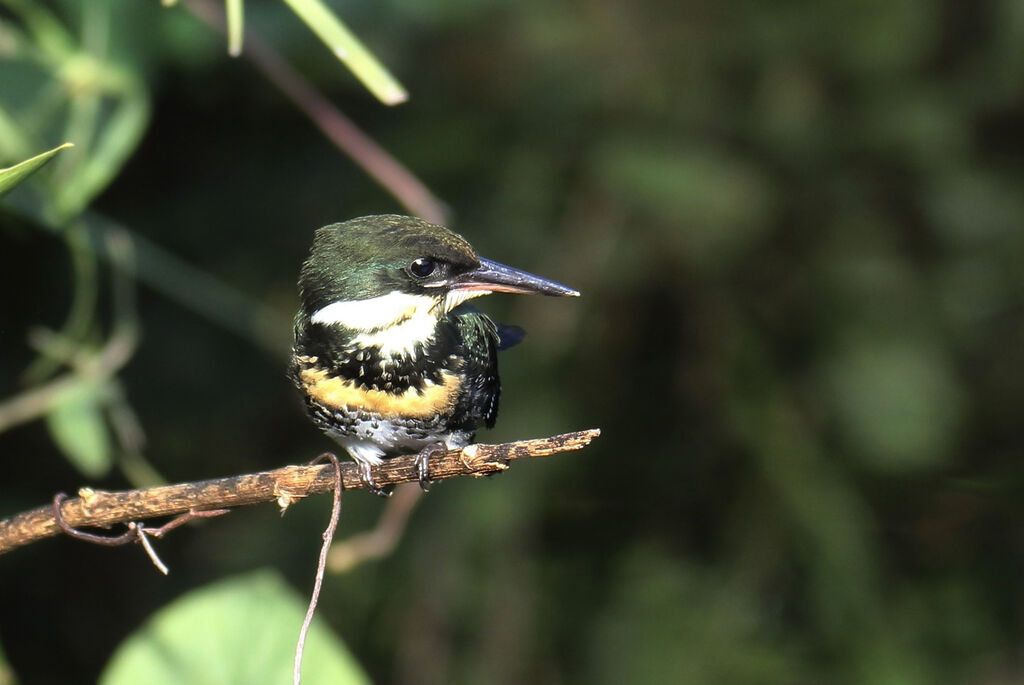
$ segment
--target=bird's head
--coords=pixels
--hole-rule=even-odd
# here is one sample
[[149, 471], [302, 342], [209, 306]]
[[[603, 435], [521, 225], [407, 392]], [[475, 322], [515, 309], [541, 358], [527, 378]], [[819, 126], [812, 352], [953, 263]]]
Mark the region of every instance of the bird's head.
[[323, 227], [316, 231], [310, 256], [302, 267], [299, 284], [303, 311], [312, 323], [327, 325], [339, 324], [355, 331], [370, 333], [416, 319], [439, 319], [465, 300], [495, 292], [502, 292], [559, 296], [579, 296], [577, 291], [546, 279], [479, 257], [467, 241], [452, 231], [417, 218], [393, 215], [363, 217]]

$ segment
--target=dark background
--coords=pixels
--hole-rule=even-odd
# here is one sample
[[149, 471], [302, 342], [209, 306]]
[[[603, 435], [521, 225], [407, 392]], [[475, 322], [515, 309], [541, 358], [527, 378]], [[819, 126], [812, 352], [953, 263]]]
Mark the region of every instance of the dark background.
[[[502, 356], [503, 410], [488, 443], [600, 426], [604, 435], [585, 451], [517, 465], [501, 477], [440, 483], [421, 503], [394, 555], [328, 578], [320, 612], [378, 683], [843, 683], [1002, 683], [1020, 680], [1024, 611], [1024, 431], [1024, 10], [1017, 0], [822, 0], [806, 2], [627, 0], [330, 3], [412, 92], [409, 104], [386, 109], [367, 93], [282, 3], [249, 1], [246, 20], [354, 121], [428, 184], [453, 210], [450, 224], [486, 256], [554, 278], [584, 292], [580, 301], [498, 296], [480, 302], [495, 318], [527, 328], [527, 340]], [[113, 55], [143, 76], [153, 115], [138, 148], [91, 208], [231, 286], [272, 315], [246, 337], [142, 284], [137, 293], [142, 342], [118, 378], [147, 435], [145, 457], [169, 482], [189, 481], [300, 463], [332, 446], [306, 419], [285, 374], [297, 273], [315, 227], [354, 216], [405, 210], [334, 148], [246, 61], [227, 58], [222, 39], [179, 8], [116, 1], [110, 28]], [[65, 539], [44, 540], [0, 558], [0, 645], [24, 683], [94, 681], [117, 645], [159, 607], [204, 583], [259, 567], [278, 568], [300, 593], [307, 593], [329, 503], [322, 497], [295, 507], [282, 520], [273, 506], [247, 508], [158, 543], [173, 573], [162, 578], [136, 548], [103, 549]], [[73, 291], [67, 254], [57, 237], [9, 217], [0, 228], [0, 388], [4, 397], [23, 392], [32, 326], [60, 327]], [[94, 480], [77, 472], [38, 421], [0, 433], [0, 516], [40, 505], [58, 491], [131, 486], [119, 470]], [[385, 502], [358, 492], [344, 498], [341, 538], [372, 526]], [[94, 336], [109, 324], [107, 285], [102, 285]], [[79, 12], [68, 2], [56, 14], [76, 31]], [[0, 61], [0, 98], [15, 78]]]

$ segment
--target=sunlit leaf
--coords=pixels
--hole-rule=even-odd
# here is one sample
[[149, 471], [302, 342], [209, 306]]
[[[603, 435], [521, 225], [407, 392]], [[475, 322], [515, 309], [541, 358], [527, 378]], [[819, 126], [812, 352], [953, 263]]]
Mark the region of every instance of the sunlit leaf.
[[[191, 592], [160, 610], [117, 649], [99, 681], [104, 685], [182, 683], [220, 685], [226, 683], [290, 683], [294, 650], [305, 609], [305, 601], [274, 573], [261, 571], [225, 580]], [[369, 679], [341, 641], [323, 625], [314, 620], [306, 642], [302, 673], [305, 683], [368, 684]]]
[[31, 158], [11, 167], [0, 169], [0, 196], [8, 192], [30, 175], [40, 168], [60, 151], [73, 146], [70, 142]]
[[293, 10], [376, 97], [385, 104], [392, 105], [404, 102], [409, 96], [404, 88], [321, 0], [284, 0]]
[[13, 672], [7, 663], [2, 650], [0, 650], [0, 685], [14, 685], [17, 681]]
[[244, 4], [243, 0], [226, 0], [226, 18], [228, 42], [228, 50], [230, 55], [236, 56], [241, 55], [244, 32]]
[[97, 478], [106, 474], [111, 466], [111, 451], [110, 438], [103, 414], [104, 390], [100, 384], [90, 381], [83, 381], [67, 390], [47, 415], [46, 422], [51, 436], [70, 461], [85, 475], [91, 478]]

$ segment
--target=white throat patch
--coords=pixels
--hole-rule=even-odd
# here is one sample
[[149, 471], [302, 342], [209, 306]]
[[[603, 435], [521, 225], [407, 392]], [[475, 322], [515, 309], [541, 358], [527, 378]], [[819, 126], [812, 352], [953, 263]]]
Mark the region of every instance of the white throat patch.
[[390, 356], [413, 356], [416, 344], [428, 341], [433, 337], [440, 313], [435, 311], [438, 303], [435, 298], [423, 295], [413, 295], [394, 291], [389, 294], [369, 299], [333, 302], [314, 313], [311, 318], [312, 323], [327, 325], [339, 324], [360, 332], [353, 342], [357, 346], [379, 346], [383, 355]]
[[436, 301], [433, 297], [407, 294], [394, 291], [386, 295], [362, 300], [344, 300], [334, 302], [316, 311], [311, 318], [311, 322], [325, 325], [340, 324], [355, 330], [368, 331], [390, 327], [414, 316], [419, 312], [426, 312], [435, 305]]
[[428, 295], [415, 295], [394, 291], [389, 294], [363, 300], [336, 301], [316, 311], [311, 317], [311, 323], [326, 325], [338, 324], [360, 332], [352, 342], [359, 346], [379, 346], [383, 355], [412, 357], [416, 344], [427, 342], [433, 338], [439, 319], [465, 300], [489, 293], [486, 291], [451, 291], [442, 300]]

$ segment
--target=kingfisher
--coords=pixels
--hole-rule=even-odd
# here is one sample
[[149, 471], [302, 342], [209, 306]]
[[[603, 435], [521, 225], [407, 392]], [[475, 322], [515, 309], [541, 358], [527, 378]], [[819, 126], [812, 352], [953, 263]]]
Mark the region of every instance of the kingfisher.
[[420, 486], [426, 491], [429, 483], [428, 460], [436, 450], [466, 447], [481, 424], [491, 429], [497, 417], [500, 389], [497, 353], [522, 339], [522, 329], [499, 325], [466, 301], [495, 292], [579, 297], [577, 290], [479, 256], [461, 235], [421, 219], [397, 215], [372, 215], [329, 225], [316, 230], [309, 257], [301, 267], [299, 282], [300, 306], [294, 325], [295, 340], [288, 374], [304, 396], [307, 413], [318, 427], [342, 446], [357, 463], [363, 487], [381, 496], [389, 495], [374, 481], [371, 468], [387, 457], [415, 453]]

